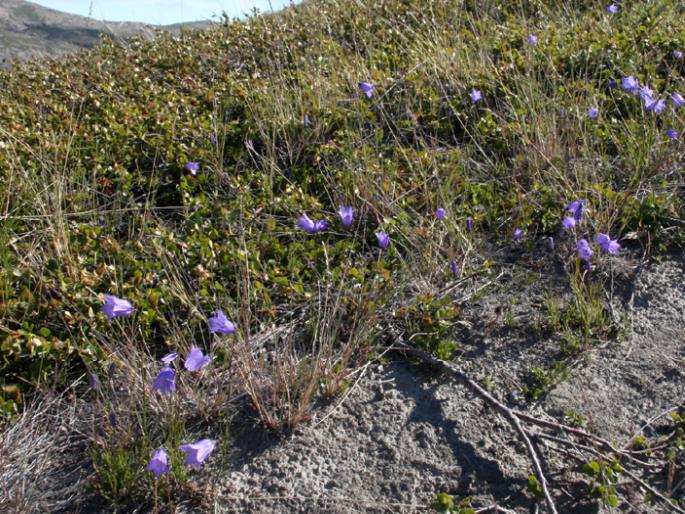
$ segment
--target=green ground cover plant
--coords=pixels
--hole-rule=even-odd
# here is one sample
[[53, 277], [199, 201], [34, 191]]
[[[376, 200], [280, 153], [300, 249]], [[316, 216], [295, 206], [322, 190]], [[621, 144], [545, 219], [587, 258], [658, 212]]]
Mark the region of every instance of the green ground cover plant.
[[[192, 493], [180, 446], [217, 431], [230, 439], [230, 420], [243, 401], [268, 428], [286, 432], [307, 419], [313, 406], [346, 390], [349, 374], [379, 355], [390, 324], [418, 346], [447, 361], [459, 350], [460, 310], [450, 296], [467, 290], [475, 277], [498, 278], [500, 250], [516, 248], [524, 255], [519, 266], [533, 265], [532, 251], [543, 249], [562, 258], [569, 285], [569, 297], [546, 302], [540, 330], [559, 334], [562, 353], [568, 358], [617, 333], [603, 294], [617, 252], [642, 250], [651, 254], [682, 245], [685, 214], [683, 168], [685, 45], [681, 6], [667, 1], [636, 2], [609, 13], [604, 2], [439, 1], [311, 1], [276, 14], [221, 24], [212, 30], [119, 43], [105, 40], [100, 48], [56, 62], [22, 64], [0, 78], [0, 408], [8, 418], [20, 412], [27, 397], [93, 380], [91, 395], [103, 424], [92, 429], [92, 464], [99, 478], [93, 489], [110, 504], [174, 502]], [[611, 506], [615, 496], [613, 463], [589, 464], [593, 494]], [[524, 393], [532, 399], [564, 375], [564, 362], [556, 360], [551, 368], [534, 367]], [[163, 366], [158, 361], [172, 351], [182, 356], [174, 363], [174, 390], [154, 385]], [[146, 469], [155, 450], [166, 447], [170, 472], [156, 477]], [[107, 294], [130, 302], [124, 317], [101, 312]], [[191, 347], [200, 348], [210, 360], [195, 371], [186, 369]], [[224, 335], [208, 328], [221, 310], [234, 328]], [[442, 511], [467, 512], [470, 506], [455, 506], [444, 496]]]

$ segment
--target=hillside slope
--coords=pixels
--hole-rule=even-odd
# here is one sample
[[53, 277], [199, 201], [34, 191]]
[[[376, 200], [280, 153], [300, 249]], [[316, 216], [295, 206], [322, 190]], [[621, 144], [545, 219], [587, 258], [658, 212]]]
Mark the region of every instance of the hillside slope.
[[[259, 502], [276, 512], [336, 512], [350, 512], [354, 493], [380, 512], [417, 512], [438, 497], [444, 512], [603, 512], [685, 512], [685, 427], [682, 322], [682, 250], [685, 245], [685, 41], [680, 4], [659, 0], [608, 5], [595, 0], [309, 0], [274, 13], [185, 34], [110, 41], [54, 62], [20, 64], [0, 77], [0, 413], [0, 512], [68, 512], [192, 511], [260, 511]], [[31, 438], [31, 427], [56, 424], [60, 438]], [[61, 452], [67, 474], [48, 471]], [[308, 458], [306, 440], [317, 446]]]
[[[125, 38], [133, 35], [154, 36], [156, 27], [140, 23], [108, 22], [70, 14], [47, 8], [24, 0], [3, 0], [0, 4], [0, 60], [5, 68], [9, 67], [13, 59], [55, 57], [71, 53], [79, 49], [92, 48], [103, 34], [118, 38]], [[183, 25], [175, 25], [164, 29], [178, 33]], [[187, 24], [187, 28], [201, 28], [208, 23]]]

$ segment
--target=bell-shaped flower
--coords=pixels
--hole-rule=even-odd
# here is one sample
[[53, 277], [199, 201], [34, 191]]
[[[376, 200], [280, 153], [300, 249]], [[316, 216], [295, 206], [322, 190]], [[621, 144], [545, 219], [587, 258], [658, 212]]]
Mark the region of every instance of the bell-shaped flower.
[[203, 439], [191, 444], [180, 445], [180, 450], [186, 454], [184, 464], [194, 466], [196, 470], [199, 470], [202, 464], [209, 456], [215, 448], [215, 441], [208, 439]]

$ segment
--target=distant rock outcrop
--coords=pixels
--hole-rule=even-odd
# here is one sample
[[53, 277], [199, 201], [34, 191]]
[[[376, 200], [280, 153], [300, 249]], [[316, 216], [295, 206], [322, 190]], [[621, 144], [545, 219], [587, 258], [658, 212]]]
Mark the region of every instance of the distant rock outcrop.
[[162, 27], [140, 23], [99, 21], [91, 18], [65, 13], [22, 0], [1, 0], [0, 5], [0, 66], [6, 69], [10, 67], [13, 60], [35, 58], [58, 57], [85, 48], [90, 48], [97, 44], [101, 34], [124, 38], [136, 35], [142, 35], [146, 37], [153, 37], [156, 30], [167, 30], [180, 33], [181, 28], [202, 28], [211, 22], [203, 22], [187, 24], [180, 24]]

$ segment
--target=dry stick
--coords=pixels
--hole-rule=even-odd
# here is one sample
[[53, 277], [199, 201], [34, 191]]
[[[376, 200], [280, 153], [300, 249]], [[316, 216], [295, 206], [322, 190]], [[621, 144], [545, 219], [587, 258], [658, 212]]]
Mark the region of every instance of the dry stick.
[[398, 346], [393, 344], [393, 348], [408, 353], [436, 366], [446, 370], [458, 378], [472, 389], [482, 398], [486, 400], [491, 404], [503, 415], [507, 418], [512, 426], [519, 434], [527, 450], [533, 464], [535, 473], [544, 497], [546, 503], [552, 514], [558, 514], [553, 500], [547, 486], [547, 481], [543, 471], [538, 455], [520, 421], [512, 409], [509, 408], [494, 397], [476, 382], [459, 370], [455, 368], [449, 363], [420, 350], [402, 343]]
[[685, 514], [685, 510], [684, 510], [677, 505], [673, 503], [671, 499], [665, 496], [646, 482], [628, 470], [624, 468], [623, 472], [631, 478], [631, 479], [639, 484], [653, 495], [659, 498], [669, 506], [673, 511], [681, 514]]
[[251, 496], [247, 495], [243, 496], [231, 495], [221, 496], [218, 500], [243, 501], [257, 501], [261, 502], [291, 500], [302, 502], [320, 502], [324, 503], [335, 502], [370, 507], [392, 507], [418, 509], [425, 510], [428, 506], [423, 504], [419, 504], [396, 502], [381, 502], [370, 500], [356, 499], [344, 497], [329, 496], [291, 496], [287, 495], [273, 496]]
[[515, 510], [511, 510], [500, 506], [495, 502], [489, 506], [477, 509], [475, 512], [476, 514], [480, 514], [488, 512], [493, 512], [505, 514], [516, 514]]
[[538, 418], [522, 412], [518, 411], [512, 409], [512, 412], [518, 417], [523, 420], [537, 425], [555, 429], [564, 432], [573, 434], [579, 437], [593, 441], [610, 451], [622, 456], [639, 466], [644, 467], [650, 467], [650, 465], [639, 459], [633, 456], [634, 452], [625, 448], [622, 449], [615, 446], [612, 443], [605, 439], [580, 429], [559, 423]]
[[631, 444], [634, 438], [640, 434], [658, 420], [674, 411], [680, 409], [685, 401], [685, 398], [681, 398], [677, 403], [679, 404], [669, 408], [652, 417], [642, 426], [638, 430], [628, 442], [624, 447], [624, 448]]
[[615, 447], [612, 443], [605, 439], [583, 430], [556, 422], [541, 419], [517, 410], [512, 410], [513, 414], [523, 420], [536, 425], [555, 429], [560, 431], [569, 433], [594, 441], [609, 450], [625, 457], [630, 460], [639, 464], [644, 462], [632, 456], [632, 452]]
[[[645, 464], [628, 453], [617, 449], [608, 441], [585, 431], [557, 423], [539, 419], [519, 411], [507, 407], [484, 389], [475, 381], [449, 363], [433, 356], [428, 353], [403, 343], [390, 347], [401, 352], [407, 353], [444, 370], [448, 372], [466, 384], [482, 398], [489, 402], [509, 420], [522, 437], [535, 467], [535, 471], [548, 506], [553, 513], [557, 512], [547, 487], [546, 480], [543, 474], [537, 454], [520, 422], [521, 418], [534, 424], [567, 432], [598, 442], [612, 451], [620, 454], [640, 464]], [[675, 512], [685, 514], [685, 510], [676, 505], [667, 497], [662, 494], [636, 475], [624, 468], [623, 472], [634, 481], [667, 504]]]

